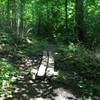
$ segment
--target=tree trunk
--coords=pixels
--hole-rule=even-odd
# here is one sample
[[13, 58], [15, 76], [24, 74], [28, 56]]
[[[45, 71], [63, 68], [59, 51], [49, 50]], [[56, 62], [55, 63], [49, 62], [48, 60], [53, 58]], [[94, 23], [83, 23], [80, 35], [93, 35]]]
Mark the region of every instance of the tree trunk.
[[14, 0], [12, 0], [11, 3], [12, 4], [11, 7], [12, 12], [11, 17], [11, 28], [15, 34], [16, 30], [16, 1]]
[[78, 36], [78, 41], [83, 42], [84, 40], [84, 23], [83, 25], [84, 21], [83, 10], [83, 4], [84, 0], [76, 0], [76, 4], [75, 9], [76, 9], [75, 14], [75, 22], [76, 20], [75, 32]]
[[20, 33], [20, 0], [16, 0], [17, 5], [16, 12], [16, 30], [18, 37]]
[[6, 17], [7, 19], [7, 27], [10, 28], [10, 0], [7, 0], [7, 13], [6, 11], [7, 15]]
[[68, 13], [68, 9], [67, 4], [68, 6], [68, 2], [69, 1], [65, 0], [65, 33], [68, 33], [68, 14], [67, 16]]
[[20, 25], [21, 33], [23, 30], [23, 26], [24, 28], [23, 23], [23, 19], [24, 7], [24, 2], [25, 1], [21, 0], [21, 4], [20, 9], [21, 10], [20, 13], [21, 13], [20, 20], [21, 20]]
[[41, 24], [41, 19], [39, 15], [38, 22], [38, 27], [37, 34], [40, 35], [41, 34], [40, 30]]
[[48, 0], [46, 2], [46, 14], [47, 12], [46, 19], [46, 28], [45, 32], [46, 34], [45, 35], [49, 37], [52, 37], [52, 34], [48, 31], [50, 31], [49, 26], [50, 28], [49, 23], [49, 4]]

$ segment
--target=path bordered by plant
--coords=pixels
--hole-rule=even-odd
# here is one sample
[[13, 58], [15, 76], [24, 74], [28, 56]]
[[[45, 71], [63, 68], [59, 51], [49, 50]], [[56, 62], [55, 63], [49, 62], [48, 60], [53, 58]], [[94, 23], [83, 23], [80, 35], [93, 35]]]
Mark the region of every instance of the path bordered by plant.
[[[15, 82], [13, 83], [14, 85], [13, 92], [11, 96], [5, 99], [6, 100], [78, 100], [73, 94], [70, 90], [65, 89], [65, 88], [61, 86], [63, 85], [59, 85], [59, 82], [57, 82], [50, 76], [55, 76], [54, 73], [55, 73], [54, 70], [54, 60], [51, 50], [50, 52], [46, 51], [44, 51], [43, 54], [42, 60], [40, 64], [40, 66], [33, 66], [32, 69], [28, 70], [26, 70], [22, 71], [22, 74], [18, 77], [17, 78]], [[42, 71], [42, 75], [41, 73]], [[79, 100], [81, 100], [80, 98]]]

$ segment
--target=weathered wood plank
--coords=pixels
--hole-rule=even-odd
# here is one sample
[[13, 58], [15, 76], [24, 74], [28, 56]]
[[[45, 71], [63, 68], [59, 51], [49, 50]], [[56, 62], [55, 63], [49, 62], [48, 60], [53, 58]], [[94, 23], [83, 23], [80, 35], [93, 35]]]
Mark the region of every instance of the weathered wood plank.
[[47, 51], [43, 51], [43, 56], [41, 64], [37, 73], [38, 78], [39, 77], [43, 77], [45, 75], [46, 67], [47, 69], [48, 58]]
[[49, 57], [48, 66], [46, 73], [47, 76], [51, 76], [54, 75], [54, 59], [53, 55], [51, 51], [48, 52]]
[[36, 77], [36, 75], [38, 71], [38, 69], [34, 68], [33, 67], [31, 71], [32, 79], [35, 79]]

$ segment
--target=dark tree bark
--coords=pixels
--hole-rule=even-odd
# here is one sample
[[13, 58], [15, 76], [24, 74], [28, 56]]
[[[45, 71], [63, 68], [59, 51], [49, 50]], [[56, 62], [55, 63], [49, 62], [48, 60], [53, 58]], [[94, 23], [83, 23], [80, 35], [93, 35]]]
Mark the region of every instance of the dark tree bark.
[[16, 7], [17, 5], [16, 10], [16, 30], [18, 37], [20, 34], [20, 0], [16, 0]]
[[12, 16], [11, 21], [11, 27], [14, 33], [16, 30], [16, 1], [15, 0], [11, 0], [11, 11], [12, 9], [11, 18]]
[[23, 26], [24, 28], [23, 23], [23, 19], [24, 7], [24, 1], [22, 0], [21, 1], [20, 11], [21, 9], [20, 13], [21, 11], [21, 16], [20, 20], [21, 20], [20, 24], [21, 32], [23, 31]]
[[84, 40], [84, 19], [83, 12], [84, 14], [83, 9], [83, 4], [84, 0], [76, 0], [75, 4], [76, 2], [75, 11], [76, 9], [75, 14], [75, 22], [76, 20], [75, 32], [78, 36], [78, 41], [83, 42]]
[[40, 33], [41, 28], [40, 30], [41, 26], [41, 18], [39, 16], [38, 23], [38, 27], [37, 34], [40, 35], [41, 31]]
[[45, 35], [49, 37], [52, 37], [52, 33], [51, 35], [50, 30], [49, 26], [50, 28], [49, 21], [49, 13], [50, 15], [49, 10], [49, 4], [48, 0], [46, 0], [46, 9], [47, 17], [46, 15], [47, 20], [46, 18], [46, 25], [47, 23], [46, 28], [47, 26], [46, 30], [44, 30], [46, 34]]
[[68, 14], [67, 16], [68, 13], [68, 9], [67, 4], [68, 6], [68, 2], [69, 1], [65, 0], [65, 33], [68, 33]]
[[7, 15], [6, 17], [7, 19], [7, 25], [9, 28], [10, 20], [10, 0], [7, 0], [7, 13], [6, 11]]

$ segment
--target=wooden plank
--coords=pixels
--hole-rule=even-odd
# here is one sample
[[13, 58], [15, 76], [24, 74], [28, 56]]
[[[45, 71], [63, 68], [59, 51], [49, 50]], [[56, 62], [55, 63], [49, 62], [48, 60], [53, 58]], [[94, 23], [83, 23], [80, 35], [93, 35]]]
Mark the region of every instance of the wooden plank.
[[54, 75], [54, 58], [51, 51], [48, 52], [49, 57], [48, 66], [46, 73], [47, 76], [51, 76]]
[[31, 71], [32, 79], [35, 79], [36, 77], [36, 75], [38, 71], [38, 69], [34, 68], [32, 68]]
[[[30, 69], [30, 73], [33, 80], [37, 79], [36, 78], [37, 73], [42, 59], [43, 58], [38, 59], [38, 62], [37, 61], [35, 58], [33, 64], [34, 66]], [[35, 66], [35, 62], [37, 62], [38, 64], [39, 65], [36, 64]]]
[[[36, 79], [36, 75], [38, 71], [39, 67], [40, 66], [37, 65], [33, 66], [30, 70], [30, 71], [32, 79]], [[40, 58], [40, 61], [38, 62], [40, 65], [41, 60]]]
[[43, 51], [43, 56], [42, 61], [37, 74], [38, 77], [43, 77], [45, 74], [47, 66], [48, 60], [48, 58], [47, 51]]

